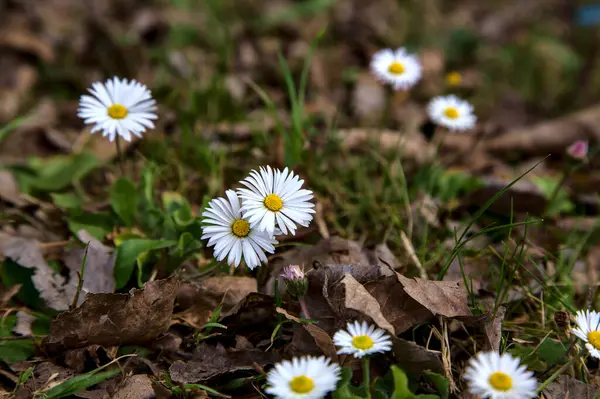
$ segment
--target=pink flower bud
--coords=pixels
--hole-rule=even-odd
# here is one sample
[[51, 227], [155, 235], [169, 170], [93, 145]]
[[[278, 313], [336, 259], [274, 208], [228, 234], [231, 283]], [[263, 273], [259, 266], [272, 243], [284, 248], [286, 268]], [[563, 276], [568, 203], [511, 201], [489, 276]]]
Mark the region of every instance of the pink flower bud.
[[575, 159], [581, 160], [585, 158], [587, 156], [588, 152], [588, 142], [583, 140], [577, 140], [568, 147], [566, 151], [568, 155]]
[[290, 265], [284, 267], [283, 272], [283, 273], [279, 275], [286, 280], [290, 280], [293, 281], [302, 279], [306, 278], [303, 272], [298, 265]]

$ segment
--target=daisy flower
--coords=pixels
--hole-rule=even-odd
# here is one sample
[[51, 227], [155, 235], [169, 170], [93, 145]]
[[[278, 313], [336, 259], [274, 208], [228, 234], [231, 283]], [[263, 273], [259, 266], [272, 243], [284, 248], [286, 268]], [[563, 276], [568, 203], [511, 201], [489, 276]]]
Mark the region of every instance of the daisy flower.
[[132, 139], [131, 134], [139, 137], [149, 128], [155, 128], [152, 120], [157, 119], [156, 111], [156, 103], [146, 86], [134, 80], [129, 81], [125, 79], [120, 80], [116, 77], [103, 83], [97, 82], [92, 84], [92, 89], [88, 89], [91, 95], [82, 95], [79, 102], [78, 116], [83, 119], [85, 124], [95, 124], [90, 132], [102, 131], [103, 136], [107, 136], [111, 142], [118, 135], [128, 142]]
[[336, 353], [341, 354], [353, 354], [356, 359], [374, 353], [390, 351], [392, 344], [390, 338], [382, 329], [369, 325], [363, 321], [362, 324], [357, 321], [347, 323], [347, 330], [340, 330], [334, 334], [333, 339], [335, 345], [342, 348]]
[[312, 191], [300, 188], [305, 182], [287, 168], [282, 171], [269, 167], [260, 167], [260, 172], [253, 170], [250, 175], [241, 182], [247, 188], [240, 188], [238, 192], [242, 200], [242, 210], [253, 228], [273, 234], [277, 226], [285, 235], [288, 231], [295, 236], [296, 224], [306, 227], [312, 219], [314, 204], [308, 201], [314, 197]]
[[576, 313], [575, 321], [578, 327], [571, 331], [579, 338], [585, 342], [585, 346], [593, 357], [600, 358], [600, 313], [593, 311], [586, 310], [586, 311], [581, 310]]
[[410, 88], [416, 84], [421, 78], [421, 66], [418, 59], [415, 55], [409, 54], [403, 47], [396, 50], [386, 49], [378, 51], [373, 55], [370, 66], [373, 73], [378, 79], [391, 85], [396, 90], [400, 89], [405, 90]]
[[468, 381], [470, 394], [478, 395], [482, 398], [497, 399], [526, 399], [535, 398], [537, 382], [533, 376], [533, 372], [527, 371], [526, 367], [520, 365], [519, 359], [513, 357], [507, 353], [500, 355], [495, 352], [480, 352], [469, 360], [469, 364], [465, 371], [464, 379]]
[[477, 119], [473, 112], [473, 106], [467, 102], [454, 95], [438, 96], [429, 102], [427, 111], [430, 119], [437, 124], [445, 127], [452, 131], [461, 131], [473, 128]]
[[286, 360], [275, 365], [273, 369], [267, 374], [267, 381], [268, 387], [265, 391], [279, 399], [317, 399], [322, 398], [329, 392], [335, 390], [340, 377], [341, 370], [339, 366], [323, 356], [319, 357], [305, 356], [306, 357], [294, 358], [290, 361]]
[[237, 267], [243, 258], [247, 266], [251, 269], [260, 266], [262, 262], [267, 262], [266, 252], [273, 254], [275, 250], [274, 244], [278, 243], [271, 234], [259, 231], [251, 227], [249, 221], [242, 216], [240, 200], [234, 190], [226, 190], [227, 199], [217, 198], [210, 201], [208, 206], [202, 216], [206, 218], [202, 222], [208, 225], [202, 227], [203, 233], [201, 239], [209, 238], [208, 247], [214, 246], [214, 257], [220, 261], [227, 257], [227, 262]]

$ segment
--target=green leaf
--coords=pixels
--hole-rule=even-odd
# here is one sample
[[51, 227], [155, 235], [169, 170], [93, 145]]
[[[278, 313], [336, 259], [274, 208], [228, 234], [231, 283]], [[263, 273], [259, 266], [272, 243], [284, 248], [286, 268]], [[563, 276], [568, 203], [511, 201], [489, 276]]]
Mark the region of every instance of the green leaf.
[[139, 201], [136, 187], [130, 179], [123, 177], [121, 177], [113, 184], [110, 190], [110, 203], [113, 210], [128, 227], [134, 225], [138, 202]]
[[87, 153], [80, 153], [69, 156], [56, 156], [49, 159], [43, 159], [36, 158], [32, 159], [30, 166], [36, 171], [36, 176], [32, 178], [27, 178], [26, 183], [28, 189], [34, 189], [42, 191], [60, 191], [68, 186], [72, 183], [79, 180], [101, 164], [95, 154]]
[[82, 207], [83, 201], [76, 195], [72, 193], [51, 193], [50, 195], [55, 205], [61, 208], [66, 209], [78, 209]]
[[25, 117], [20, 117], [10, 122], [0, 129], [0, 142], [2, 142], [11, 132], [17, 128], [24, 122], [31, 117], [27, 116], [23, 116]]
[[414, 394], [409, 390], [408, 383], [408, 379], [405, 373], [401, 369], [396, 366], [392, 366], [391, 369], [393, 377], [394, 383], [394, 391], [390, 399], [410, 399], [414, 398]]
[[55, 386], [45, 393], [45, 398], [50, 399], [57, 399], [72, 395], [73, 395], [114, 376], [120, 373], [120, 368], [115, 368], [111, 370], [99, 372], [94, 371], [74, 377], [60, 384]]
[[138, 258], [145, 253], [154, 250], [168, 247], [176, 245], [177, 241], [167, 240], [135, 239], [124, 241], [117, 249], [115, 264], [114, 274], [117, 288], [123, 288], [127, 283], [130, 278]]
[[350, 386], [352, 375], [352, 369], [344, 367], [346, 368], [342, 368], [341, 378], [337, 385], [337, 389], [332, 395], [333, 399], [361, 399], [361, 397], [354, 394], [351, 390], [351, 384]]
[[440, 399], [448, 399], [449, 395], [450, 384], [449, 380], [445, 377], [439, 374], [429, 371], [424, 371], [425, 376], [431, 381], [440, 395]]
[[[26, 360], [27, 359], [35, 354], [35, 346], [32, 339], [25, 339], [21, 340], [8, 340], [0, 341], [0, 359], [10, 364]], [[8, 337], [12, 336], [12, 330], [16, 325], [16, 316], [7, 316], [2, 319], [2, 323], [0, 323], [0, 337]]]
[[34, 273], [33, 269], [23, 267], [10, 259], [6, 259], [0, 268], [0, 278], [3, 284], [8, 288], [20, 284], [21, 288], [15, 297], [24, 304], [33, 309], [45, 309], [45, 302], [40, 297], [39, 292], [35, 287], [31, 279]]
[[106, 235], [110, 233], [113, 229], [116, 219], [111, 213], [105, 212], [101, 213], [73, 212], [67, 220], [67, 223], [70, 231], [75, 235], [81, 230], [85, 230], [98, 240], [103, 241]]
[[558, 341], [548, 338], [546, 338], [543, 343], [539, 345], [538, 350], [539, 358], [551, 364], [557, 363], [563, 358], [568, 346], [568, 343], [566, 347], [562, 342]]

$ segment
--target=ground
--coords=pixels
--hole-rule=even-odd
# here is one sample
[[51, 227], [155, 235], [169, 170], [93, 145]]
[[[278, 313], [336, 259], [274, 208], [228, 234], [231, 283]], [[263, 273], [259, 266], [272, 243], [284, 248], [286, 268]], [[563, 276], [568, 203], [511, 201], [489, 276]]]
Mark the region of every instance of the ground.
[[[542, 398], [594, 398], [598, 391], [598, 362], [572, 332], [576, 310], [599, 308], [596, 287], [600, 265], [597, 143], [600, 139], [600, 52], [594, 5], [556, 0], [477, 1], [413, 0], [194, 1], [190, 0], [68, 0], [22, 1], [0, 0], [0, 311], [0, 394], [9, 397], [261, 397], [266, 374], [275, 363], [300, 355], [325, 355], [349, 370], [334, 397], [365, 397], [360, 360], [337, 354], [332, 336], [349, 321], [366, 320], [392, 336], [393, 350], [371, 358], [371, 386], [374, 397], [441, 397], [471, 398], [463, 373], [470, 358], [480, 351], [509, 352], [534, 372]], [[266, 165], [293, 170], [314, 194], [315, 213], [311, 224], [281, 238], [268, 262], [255, 269], [218, 262], [202, 237], [203, 212], [211, 200], [239, 187], [250, 171]], [[145, 83], [158, 103], [157, 127], [130, 141], [111, 142], [77, 117], [78, 100], [92, 84], [117, 76]], [[378, 81], [369, 70], [370, 57], [379, 49], [403, 47], [419, 56], [424, 76], [414, 88], [396, 91]], [[426, 106], [433, 97], [453, 93], [472, 103], [479, 122], [468, 132], [446, 134], [429, 119]], [[281, 272], [287, 265], [299, 265], [306, 274], [308, 290], [302, 302], [288, 293]], [[581, 159], [568, 155], [568, 147], [580, 139], [589, 141], [589, 153]], [[409, 385], [399, 389], [400, 373]]]

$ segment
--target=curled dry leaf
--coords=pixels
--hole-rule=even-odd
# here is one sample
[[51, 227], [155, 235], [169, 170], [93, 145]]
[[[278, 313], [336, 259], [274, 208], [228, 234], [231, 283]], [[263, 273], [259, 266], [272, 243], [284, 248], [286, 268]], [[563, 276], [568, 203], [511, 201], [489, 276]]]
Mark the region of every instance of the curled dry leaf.
[[152, 382], [148, 376], [144, 374], [138, 374], [127, 377], [120, 385], [118, 391], [114, 394], [113, 399], [126, 399], [151, 398], [156, 396], [152, 385]]
[[27, 268], [34, 270], [32, 281], [35, 287], [39, 292], [41, 297], [50, 308], [57, 310], [65, 310], [69, 308], [74, 297], [76, 290], [77, 278], [72, 278], [67, 282], [64, 277], [54, 271], [45, 261], [38, 241], [14, 236], [0, 232], [0, 252], [21, 266]]
[[500, 348], [502, 328], [502, 323], [504, 319], [506, 312], [506, 308], [503, 306], [499, 306], [497, 311], [495, 315], [491, 319], [486, 322], [484, 326], [485, 336], [485, 344], [483, 348], [484, 351], [491, 351], [498, 352]]
[[203, 343], [194, 351], [193, 358], [189, 361], [176, 361], [169, 367], [169, 374], [174, 382], [183, 383], [199, 383], [215, 377], [242, 370], [255, 370], [255, 364], [263, 366], [277, 362], [281, 358], [275, 353], [256, 350], [229, 351], [220, 344], [213, 346]]
[[396, 273], [397, 279], [403, 286], [406, 293], [428, 310], [435, 315], [439, 315], [447, 317], [464, 317], [473, 316], [468, 306], [468, 293], [461, 281], [433, 281], [416, 278], [410, 279]]
[[147, 282], [142, 289], [133, 289], [127, 294], [88, 294], [82, 304], [74, 310], [62, 313], [51, 323], [49, 335], [44, 339], [42, 345], [46, 352], [53, 354], [59, 353], [67, 349], [74, 349], [93, 344], [108, 346], [131, 344], [142, 344], [150, 342], [166, 330], [170, 326], [175, 296], [179, 282], [175, 278]]

